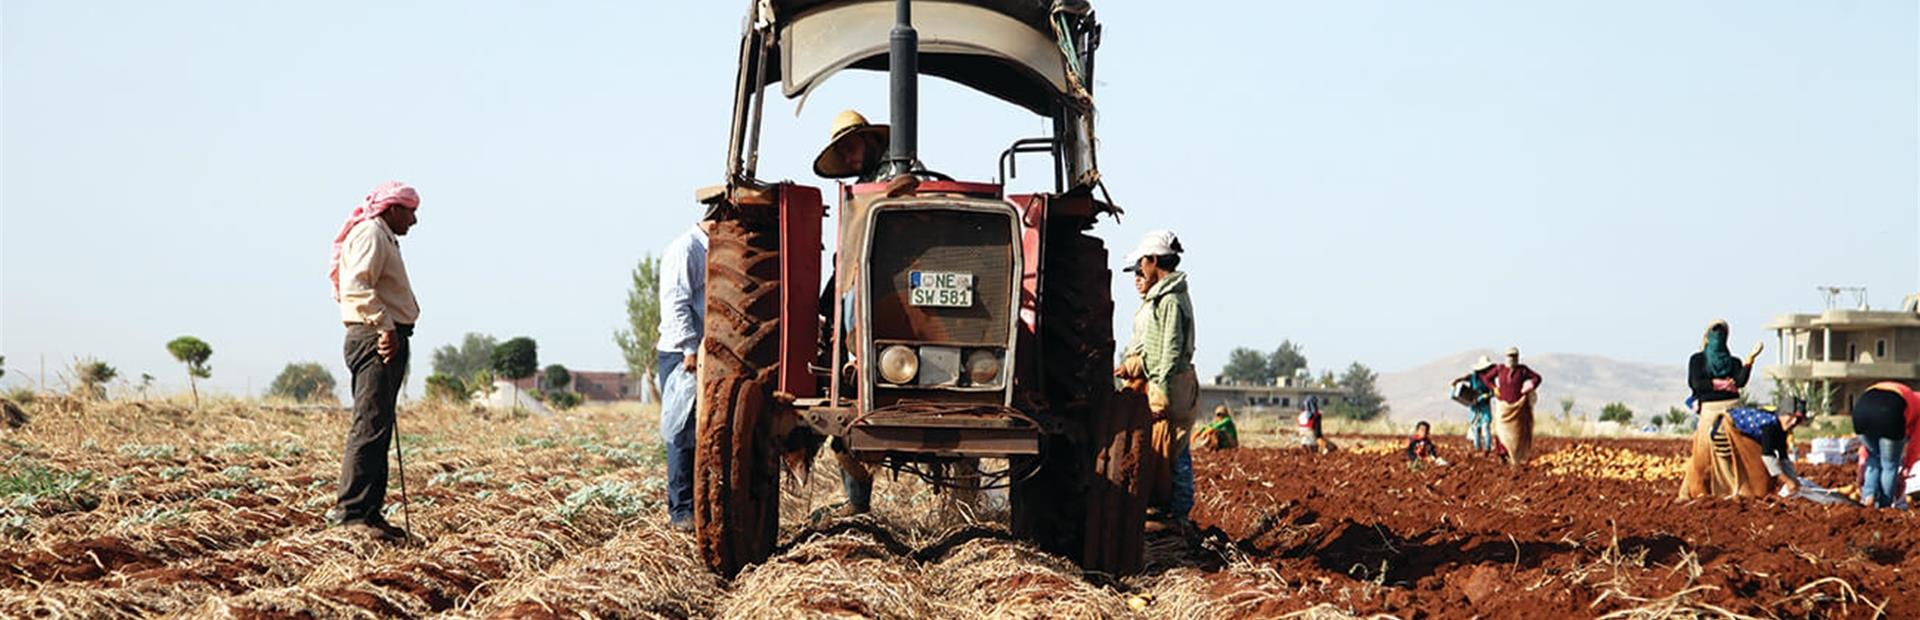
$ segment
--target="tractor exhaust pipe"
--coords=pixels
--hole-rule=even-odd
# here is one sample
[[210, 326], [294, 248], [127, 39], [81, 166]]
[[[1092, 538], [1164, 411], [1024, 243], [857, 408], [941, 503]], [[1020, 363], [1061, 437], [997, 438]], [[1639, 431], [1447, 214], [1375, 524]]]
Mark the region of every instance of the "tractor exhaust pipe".
[[917, 157], [917, 114], [918, 38], [911, 20], [911, 0], [896, 0], [896, 23], [890, 34], [889, 66], [890, 86], [890, 142], [887, 157], [887, 177], [911, 172]]

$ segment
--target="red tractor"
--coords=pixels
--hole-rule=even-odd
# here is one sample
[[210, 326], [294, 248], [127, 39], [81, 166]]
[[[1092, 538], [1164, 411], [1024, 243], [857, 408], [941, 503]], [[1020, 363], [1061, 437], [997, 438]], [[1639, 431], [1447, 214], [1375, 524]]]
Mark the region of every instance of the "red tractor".
[[[756, 0], [749, 9], [739, 57], [726, 185], [701, 192], [715, 225], [711, 233], [695, 466], [695, 529], [706, 564], [726, 575], [769, 557], [778, 539], [782, 457], [805, 463], [828, 437], [856, 462], [913, 475], [946, 488], [1007, 488], [1013, 533], [1092, 569], [1120, 574], [1140, 569], [1145, 503], [1139, 472], [1149, 421], [1144, 398], [1115, 391], [1109, 257], [1102, 241], [1088, 233], [1101, 213], [1115, 214], [1096, 167], [1092, 75], [1101, 29], [1086, 3], [1064, 0]], [[765, 90], [778, 82], [787, 98], [802, 97], [835, 73], [849, 68], [889, 71], [892, 132], [878, 181], [839, 184], [836, 258], [825, 273], [821, 262], [825, 210], [820, 189], [791, 183], [766, 183], [754, 178]], [[1051, 119], [1052, 135], [1018, 140], [999, 155], [1000, 181], [963, 182], [933, 171], [916, 158], [918, 75], [940, 76]], [[1008, 196], [1001, 184], [1023, 154], [1046, 154], [1053, 162], [1054, 192]], [[980, 458], [1008, 465], [981, 472]]]

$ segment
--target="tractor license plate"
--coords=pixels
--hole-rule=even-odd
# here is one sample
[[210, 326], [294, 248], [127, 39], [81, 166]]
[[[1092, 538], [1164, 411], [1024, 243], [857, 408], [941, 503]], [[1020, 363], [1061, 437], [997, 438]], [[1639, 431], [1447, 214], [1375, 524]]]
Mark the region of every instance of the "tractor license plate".
[[971, 307], [973, 303], [973, 275], [968, 273], [948, 272], [916, 272], [910, 272], [910, 305], [925, 307]]

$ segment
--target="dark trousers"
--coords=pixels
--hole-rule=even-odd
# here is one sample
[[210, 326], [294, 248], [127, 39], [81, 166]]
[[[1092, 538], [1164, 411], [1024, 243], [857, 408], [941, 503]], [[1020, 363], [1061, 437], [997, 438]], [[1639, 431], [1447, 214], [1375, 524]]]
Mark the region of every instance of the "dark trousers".
[[353, 418], [343, 455], [341, 480], [334, 512], [340, 523], [383, 523], [382, 514], [389, 473], [387, 453], [394, 435], [397, 398], [404, 382], [410, 351], [408, 342], [413, 326], [397, 326], [395, 332], [395, 351], [391, 361], [382, 360], [378, 351], [379, 330], [363, 325], [348, 326], [343, 355], [351, 374], [353, 401]]
[[[669, 518], [673, 521], [691, 521], [693, 513], [693, 477], [697, 422], [694, 413], [696, 406], [698, 386], [684, 366], [685, 355], [679, 352], [658, 352], [657, 375], [662, 395], [662, 432], [666, 450], [668, 470], [667, 483], [668, 495], [667, 499]], [[681, 408], [677, 411], [667, 411], [671, 408]]]

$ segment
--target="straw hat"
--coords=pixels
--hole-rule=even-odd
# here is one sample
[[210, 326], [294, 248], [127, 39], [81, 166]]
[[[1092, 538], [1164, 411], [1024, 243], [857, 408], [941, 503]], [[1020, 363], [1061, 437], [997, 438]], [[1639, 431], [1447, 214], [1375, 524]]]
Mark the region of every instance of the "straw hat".
[[1493, 367], [1496, 364], [1487, 356], [1482, 354], [1476, 361], [1471, 368], [1472, 371], [1477, 372], [1481, 372]]
[[853, 110], [844, 110], [833, 119], [830, 141], [813, 163], [814, 173], [825, 178], [842, 178], [859, 176], [865, 169], [864, 162], [845, 162], [838, 149], [848, 140], [866, 140], [869, 157], [876, 161], [883, 155], [890, 136], [889, 126], [870, 123], [864, 116]]

